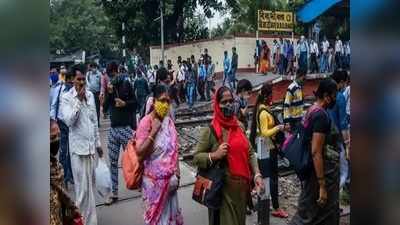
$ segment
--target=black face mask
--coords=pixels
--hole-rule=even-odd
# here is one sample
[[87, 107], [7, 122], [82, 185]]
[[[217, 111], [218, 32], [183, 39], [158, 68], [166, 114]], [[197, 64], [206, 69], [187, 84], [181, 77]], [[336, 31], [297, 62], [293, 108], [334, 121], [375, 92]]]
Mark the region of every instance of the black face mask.
[[59, 145], [59, 140], [51, 142], [50, 143], [50, 151], [51, 155], [55, 156], [58, 153], [60, 144]]
[[225, 117], [229, 118], [233, 116], [234, 114], [234, 108], [233, 104], [228, 104], [223, 107], [221, 107], [221, 110], [224, 116]]

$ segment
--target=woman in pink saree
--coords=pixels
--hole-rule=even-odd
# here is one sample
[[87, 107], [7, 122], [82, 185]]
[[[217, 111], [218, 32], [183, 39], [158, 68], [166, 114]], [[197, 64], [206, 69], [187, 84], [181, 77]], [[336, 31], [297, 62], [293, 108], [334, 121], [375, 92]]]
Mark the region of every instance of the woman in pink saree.
[[146, 225], [183, 225], [183, 219], [178, 202], [177, 190], [179, 185], [180, 174], [178, 160], [178, 141], [177, 132], [174, 123], [169, 114], [170, 100], [165, 86], [156, 86], [154, 89], [154, 97], [153, 110], [143, 118], [140, 122], [136, 132], [136, 145], [139, 156], [143, 158], [144, 170], [142, 184], [142, 195], [144, 206], [144, 221]]

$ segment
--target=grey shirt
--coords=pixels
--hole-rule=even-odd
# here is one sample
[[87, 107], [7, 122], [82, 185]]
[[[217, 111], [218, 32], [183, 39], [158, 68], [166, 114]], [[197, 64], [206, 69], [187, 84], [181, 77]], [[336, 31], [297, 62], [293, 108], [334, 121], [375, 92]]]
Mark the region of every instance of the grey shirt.
[[86, 80], [87, 86], [89, 91], [94, 92], [92, 93], [100, 92], [101, 88], [101, 73], [97, 70], [93, 71], [91, 71], [87, 72], [86, 76]]

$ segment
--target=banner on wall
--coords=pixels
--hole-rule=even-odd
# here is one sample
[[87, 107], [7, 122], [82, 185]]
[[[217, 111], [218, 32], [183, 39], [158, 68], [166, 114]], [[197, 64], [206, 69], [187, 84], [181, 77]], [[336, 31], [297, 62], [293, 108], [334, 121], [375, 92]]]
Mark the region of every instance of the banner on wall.
[[292, 12], [277, 11], [259, 10], [258, 11], [258, 30], [263, 31], [282, 31], [293, 32], [294, 22], [294, 17]]

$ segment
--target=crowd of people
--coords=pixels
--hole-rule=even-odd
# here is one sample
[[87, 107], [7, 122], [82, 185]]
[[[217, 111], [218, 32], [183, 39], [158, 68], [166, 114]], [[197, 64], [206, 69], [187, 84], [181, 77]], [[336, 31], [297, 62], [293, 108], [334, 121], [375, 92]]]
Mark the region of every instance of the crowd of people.
[[[130, 140], [135, 139], [136, 148], [143, 159], [144, 170], [141, 191], [143, 196], [144, 222], [150, 225], [184, 224], [184, 220], [177, 194], [180, 181], [180, 170], [178, 160], [178, 135], [175, 125], [175, 108], [185, 101], [192, 108], [195, 101], [213, 100], [213, 116], [211, 124], [203, 129], [192, 161], [199, 168], [207, 170], [219, 162], [224, 165], [225, 173], [221, 207], [217, 210], [209, 209], [209, 224], [223, 224], [244, 225], [251, 200], [252, 184], [259, 197], [259, 203], [264, 202], [269, 210], [269, 201], [272, 200], [273, 216], [286, 218], [290, 215], [279, 206], [278, 158], [282, 156], [281, 146], [277, 144], [278, 136], [292, 134], [304, 127], [313, 166], [302, 186], [297, 212], [289, 224], [338, 224], [340, 211], [339, 206], [339, 194], [349, 181], [350, 123], [350, 95], [349, 76], [345, 70], [335, 70], [329, 78], [321, 81], [315, 93], [316, 102], [306, 111], [304, 104], [303, 88], [307, 71], [302, 68], [296, 69], [296, 78], [289, 86], [284, 100], [283, 121], [279, 121], [271, 110], [273, 93], [271, 83], [265, 83], [257, 94], [257, 99], [251, 114], [248, 101], [253, 88], [250, 80], [242, 79], [236, 85], [237, 53], [233, 47], [231, 59], [225, 51], [223, 85], [215, 89], [215, 66], [206, 48], [197, 62], [193, 56], [185, 60], [177, 58], [178, 71], [173, 71], [172, 61], [152, 67], [140, 65], [136, 68], [134, 80], [124, 67], [112, 61], [103, 72], [94, 64], [86, 65], [78, 64], [70, 68], [62, 67], [57, 78], [53, 69], [50, 74], [51, 86], [50, 90], [51, 166], [51, 224], [60, 224], [66, 207], [75, 215], [81, 215], [85, 225], [97, 225], [95, 197], [96, 183], [94, 174], [97, 160], [104, 157], [99, 133], [101, 109], [103, 114], [110, 117], [111, 125], [107, 138], [107, 144], [111, 183], [111, 192], [105, 202], [106, 206], [118, 201], [118, 164], [120, 149], [124, 149]], [[282, 71], [286, 71], [282, 59], [288, 57], [283, 54], [274, 61]], [[73, 202], [66, 191], [71, 184], [76, 195]], [[300, 61], [304, 60], [304, 53], [300, 51]], [[343, 65], [340, 58], [337, 65]], [[258, 211], [259, 217], [265, 212]], [[305, 120], [310, 125], [305, 127]], [[226, 88], [225, 79], [229, 84]], [[300, 44], [305, 42], [303, 37]]]
[[337, 36], [335, 42], [330, 42], [325, 36], [320, 43], [312, 39], [308, 40], [303, 36], [295, 43], [288, 39], [284, 40], [282, 37], [278, 41], [274, 38], [272, 46], [268, 46], [265, 40], [257, 41], [257, 44], [254, 56], [256, 67], [258, 64], [258, 72], [265, 74], [270, 71], [283, 75], [293, 75], [297, 69], [301, 69], [309, 73], [331, 73], [336, 70], [348, 70], [350, 67], [350, 41], [343, 43], [339, 36]]

